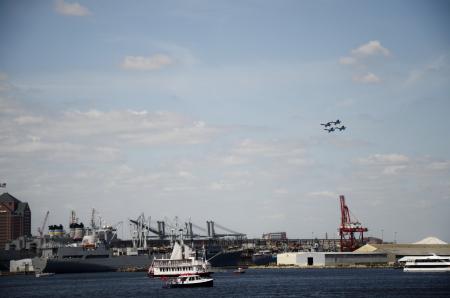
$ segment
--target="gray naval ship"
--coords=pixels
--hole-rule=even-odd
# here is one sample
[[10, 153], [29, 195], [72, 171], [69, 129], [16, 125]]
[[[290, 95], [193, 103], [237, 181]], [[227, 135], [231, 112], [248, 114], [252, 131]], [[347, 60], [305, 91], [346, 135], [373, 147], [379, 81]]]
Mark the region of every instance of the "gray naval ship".
[[72, 212], [72, 219], [70, 225], [70, 233], [65, 233], [62, 225], [55, 225], [49, 226], [49, 234], [47, 238], [43, 237], [40, 247], [40, 256], [32, 259], [33, 266], [36, 273], [81, 273], [96, 272], [119, 271], [145, 271], [150, 265], [153, 259], [153, 255], [146, 246], [145, 235], [134, 235], [133, 242], [133, 247], [119, 248], [112, 245], [117, 239], [117, 228], [106, 225], [100, 227], [92, 220], [90, 228], [87, 228], [75, 218], [74, 212]]
[[153, 255], [149, 254], [131, 255], [114, 255], [112, 250], [106, 248], [102, 243], [94, 247], [64, 247], [50, 248], [44, 251], [42, 257], [36, 257], [32, 259], [33, 267], [37, 273], [77, 273], [100, 272], [115, 271], [138, 270], [144, 270], [149, 267], [153, 259]]

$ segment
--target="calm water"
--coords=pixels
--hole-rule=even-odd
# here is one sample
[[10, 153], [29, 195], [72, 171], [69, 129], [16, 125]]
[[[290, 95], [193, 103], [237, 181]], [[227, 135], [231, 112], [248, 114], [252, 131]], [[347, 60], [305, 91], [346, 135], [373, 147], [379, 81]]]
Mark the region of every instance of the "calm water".
[[214, 273], [214, 288], [183, 289], [163, 289], [161, 280], [147, 278], [144, 273], [104, 273], [82, 274], [65, 274], [44, 278], [37, 278], [30, 276], [0, 277], [0, 297], [75, 297], [80, 298], [103, 297], [232, 297], [370, 297], [450, 297], [450, 274], [414, 273], [405, 273], [400, 270], [380, 269], [310, 269], [306, 270], [296, 269], [249, 269], [245, 274], [236, 275], [231, 272]]

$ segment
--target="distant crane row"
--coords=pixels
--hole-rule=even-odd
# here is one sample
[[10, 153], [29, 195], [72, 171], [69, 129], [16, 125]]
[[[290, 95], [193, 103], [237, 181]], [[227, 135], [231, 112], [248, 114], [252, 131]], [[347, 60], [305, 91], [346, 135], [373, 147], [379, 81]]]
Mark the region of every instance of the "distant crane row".
[[[185, 228], [186, 236], [190, 238], [215, 238], [230, 237], [245, 238], [246, 236], [245, 234], [237, 232], [220, 225], [212, 220], [210, 220], [206, 222], [207, 224], [207, 230], [195, 224], [190, 221], [185, 223]], [[129, 219], [129, 221], [132, 225], [139, 226], [143, 229], [147, 230], [153, 234], [155, 234], [157, 238], [164, 239], [171, 236], [166, 233], [166, 225], [173, 230], [177, 230], [182, 227], [177, 224], [179, 223], [171, 224], [168, 220], [162, 221], [157, 221], [157, 228], [153, 228], [150, 224], [150, 220], [141, 223], [140, 218], [144, 216], [142, 215], [137, 219]], [[207, 233], [207, 235], [201, 235], [193, 232], [193, 227]], [[216, 226], [227, 233], [217, 233], [215, 228]]]

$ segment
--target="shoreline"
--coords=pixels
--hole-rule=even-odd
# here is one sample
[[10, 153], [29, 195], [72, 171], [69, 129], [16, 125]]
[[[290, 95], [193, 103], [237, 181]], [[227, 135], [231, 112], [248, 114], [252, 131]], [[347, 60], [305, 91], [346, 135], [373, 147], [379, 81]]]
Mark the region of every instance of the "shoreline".
[[396, 269], [396, 267], [392, 265], [386, 264], [384, 265], [379, 264], [375, 265], [347, 265], [325, 266], [309, 266], [287, 265], [274, 265], [254, 266], [248, 266], [248, 269]]

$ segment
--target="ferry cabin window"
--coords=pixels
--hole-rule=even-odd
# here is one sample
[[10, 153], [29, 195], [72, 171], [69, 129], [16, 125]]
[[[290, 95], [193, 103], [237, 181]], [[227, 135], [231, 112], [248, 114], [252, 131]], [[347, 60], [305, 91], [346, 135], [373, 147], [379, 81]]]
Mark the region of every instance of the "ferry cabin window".
[[437, 259], [425, 259], [423, 260], [415, 260], [416, 263], [436, 263], [443, 262], [443, 260]]

